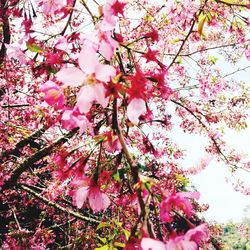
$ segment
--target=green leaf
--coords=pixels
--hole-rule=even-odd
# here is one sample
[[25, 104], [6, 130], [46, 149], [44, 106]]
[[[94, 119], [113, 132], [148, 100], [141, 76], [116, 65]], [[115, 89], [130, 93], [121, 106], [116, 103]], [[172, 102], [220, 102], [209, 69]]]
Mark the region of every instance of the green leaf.
[[110, 227], [111, 225], [109, 223], [105, 222], [101, 222], [97, 227], [96, 231], [97, 230], [98, 230], [105, 227]]
[[208, 20], [207, 16], [202, 13], [199, 15], [198, 26], [198, 33], [201, 35], [203, 35], [203, 32], [204, 26], [207, 20]]
[[209, 56], [208, 59], [212, 64], [216, 64], [216, 63], [218, 60], [219, 59], [214, 56]]
[[115, 224], [119, 227], [122, 227], [122, 222], [116, 221], [115, 220]]
[[144, 16], [144, 20], [149, 23], [150, 22], [154, 20], [154, 17], [152, 15], [148, 15], [148, 14]]
[[138, 163], [138, 170], [139, 172], [148, 171], [148, 167], [145, 165], [140, 164], [142, 163]]
[[126, 240], [128, 240], [130, 236], [130, 232], [128, 230], [124, 229], [123, 228], [123, 232], [125, 236]]
[[101, 242], [105, 244], [107, 241], [107, 239], [105, 238], [101, 238], [103, 237], [98, 236], [98, 238]]
[[27, 47], [31, 52], [35, 52], [38, 53], [43, 51], [43, 49], [34, 43], [26, 43]]
[[96, 250], [109, 250], [109, 245], [104, 245], [104, 246], [97, 248], [94, 249]]
[[123, 247], [125, 247], [125, 244], [120, 242], [116, 242], [115, 241], [114, 246], [119, 247], [125, 248]]
[[119, 183], [121, 180], [119, 174], [119, 172], [117, 171], [113, 174], [112, 178], [113, 176], [114, 180], [118, 181]]

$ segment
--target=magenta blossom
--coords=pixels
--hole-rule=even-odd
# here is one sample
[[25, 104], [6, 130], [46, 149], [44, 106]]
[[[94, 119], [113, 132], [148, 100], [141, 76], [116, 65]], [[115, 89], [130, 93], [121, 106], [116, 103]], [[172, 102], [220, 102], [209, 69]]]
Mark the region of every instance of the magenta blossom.
[[187, 231], [185, 235], [174, 237], [168, 240], [166, 244], [165, 243], [158, 240], [153, 239], [144, 237], [141, 241], [141, 246], [142, 250], [198, 250], [200, 246], [208, 240], [208, 235], [207, 228], [206, 224], [202, 224], [200, 225]]
[[49, 105], [54, 106], [59, 109], [60, 109], [63, 107], [65, 99], [64, 95], [61, 88], [55, 83], [54, 82], [49, 80], [50, 81], [45, 82], [40, 89], [40, 91], [42, 94], [43, 99], [49, 104]]
[[70, 130], [71, 129], [78, 127], [80, 128], [80, 134], [84, 133], [88, 127], [89, 129], [90, 127], [90, 125], [88, 120], [86, 117], [86, 116], [79, 114], [80, 113], [74, 110], [65, 110], [62, 116], [62, 128]]
[[190, 200], [190, 198], [197, 199], [199, 199], [199, 193], [197, 192], [178, 192], [180, 193], [173, 194], [169, 196], [161, 202], [160, 207], [160, 218], [162, 222], [171, 222], [173, 221], [173, 217], [171, 213], [173, 209], [178, 211], [181, 210], [187, 217], [191, 217], [193, 214], [192, 204]]
[[89, 204], [91, 208], [94, 212], [98, 212], [102, 210], [106, 210], [110, 205], [110, 200], [108, 196], [102, 192], [100, 190], [99, 186], [95, 185], [90, 185], [92, 186], [87, 186], [79, 188], [76, 192], [74, 197], [76, 204], [78, 208], [82, 208], [82, 207], [88, 197]]

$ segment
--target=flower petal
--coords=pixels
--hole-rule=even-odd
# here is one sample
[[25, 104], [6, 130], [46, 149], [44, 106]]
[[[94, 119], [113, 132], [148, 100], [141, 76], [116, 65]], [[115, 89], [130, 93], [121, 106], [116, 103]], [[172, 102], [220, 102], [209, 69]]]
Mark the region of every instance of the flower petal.
[[84, 82], [85, 78], [86, 78], [84, 73], [79, 69], [75, 67], [72, 67], [68, 68], [63, 68], [56, 74], [57, 80], [62, 82], [63, 83], [64, 83], [63, 87], [71, 86], [72, 87], [76, 87], [80, 85]]
[[103, 106], [104, 109], [107, 105], [108, 103], [108, 98], [105, 97], [106, 90], [105, 89], [103, 85], [104, 84], [94, 84], [92, 85], [87, 85], [82, 87], [78, 95], [77, 100], [77, 105], [81, 113], [86, 113], [89, 111], [91, 107], [93, 102], [95, 101]]
[[91, 86], [92, 88], [93, 93], [94, 97], [94, 101], [95, 99], [97, 103], [101, 104], [104, 109], [108, 104], [108, 98], [105, 97], [106, 91], [105, 86], [104, 88], [103, 84], [95, 84]]
[[95, 73], [95, 69], [100, 63], [97, 55], [95, 50], [92, 48], [88, 46], [85, 46], [81, 51], [79, 56], [78, 61], [80, 67], [83, 71], [84, 72], [88, 74], [92, 74]]
[[110, 44], [105, 41], [101, 41], [100, 44], [99, 50], [102, 55], [103, 55], [109, 62], [114, 54], [114, 48], [110, 45], [112, 44]]
[[91, 187], [90, 190], [88, 198], [89, 200], [89, 204], [92, 209], [94, 212], [98, 212], [102, 210], [106, 210], [109, 206], [110, 204], [110, 200], [108, 196], [100, 191], [99, 187], [95, 186], [96, 187]]
[[77, 105], [81, 113], [87, 113], [90, 109], [94, 100], [95, 100], [95, 94], [93, 90], [92, 86], [88, 85], [82, 87], [77, 97]]
[[165, 250], [172, 250], [176, 249], [187, 250], [198, 250], [198, 247], [196, 243], [192, 241], [187, 240], [183, 237], [185, 236], [179, 236], [174, 239], [170, 239], [167, 243], [165, 247]]
[[165, 250], [165, 244], [163, 242], [149, 238], [142, 238], [141, 245], [142, 250]]
[[101, 81], [106, 82], [110, 81], [112, 77], [113, 78], [116, 74], [116, 72], [115, 68], [109, 65], [99, 64], [96, 68], [95, 74], [96, 78], [97, 79]]
[[129, 104], [127, 108], [127, 115], [130, 121], [135, 124], [138, 124], [139, 120], [139, 116], [146, 112], [146, 108], [145, 103], [143, 99], [135, 98], [129, 103]]
[[207, 226], [206, 224], [202, 224], [192, 229], [188, 230], [186, 234], [185, 233], [185, 237], [187, 240], [191, 240], [196, 242], [199, 243], [204, 240], [208, 240], [208, 235]]
[[76, 192], [75, 196], [76, 204], [78, 208], [82, 208], [83, 205], [87, 198], [89, 191], [89, 187], [81, 187], [83, 188], [79, 188]]

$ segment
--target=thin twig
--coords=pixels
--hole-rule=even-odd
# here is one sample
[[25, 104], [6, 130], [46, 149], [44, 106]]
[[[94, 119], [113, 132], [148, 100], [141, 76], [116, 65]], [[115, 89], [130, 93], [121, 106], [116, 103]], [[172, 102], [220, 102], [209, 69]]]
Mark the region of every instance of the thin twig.
[[97, 223], [100, 223], [101, 221], [94, 219], [93, 218], [84, 216], [77, 212], [75, 212], [66, 208], [63, 207], [58, 204], [55, 203], [49, 200], [38, 193], [30, 188], [24, 185], [18, 185], [18, 189], [19, 188], [31, 194], [37, 198], [42, 201], [49, 206], [53, 207], [76, 218], [81, 220], [86, 221]]

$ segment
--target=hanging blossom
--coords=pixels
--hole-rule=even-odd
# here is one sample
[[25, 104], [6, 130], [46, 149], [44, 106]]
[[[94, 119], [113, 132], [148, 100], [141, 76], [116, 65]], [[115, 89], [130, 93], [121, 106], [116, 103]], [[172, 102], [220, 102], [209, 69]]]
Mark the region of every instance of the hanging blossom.
[[74, 192], [73, 196], [73, 200], [76, 205], [79, 209], [82, 208], [87, 199], [88, 199], [89, 205], [94, 212], [98, 212], [102, 210], [106, 210], [110, 205], [110, 200], [108, 196], [100, 190], [100, 187], [96, 184], [95, 184], [84, 176], [85, 177], [80, 176], [82, 180], [74, 180], [71, 185], [75, 185], [77, 186], [81, 185], [82, 187], [78, 188], [77, 191]]
[[85, 132], [88, 127], [90, 130], [90, 132], [92, 132], [91, 128], [90, 123], [88, 120], [85, 115], [80, 114], [80, 113], [77, 107], [72, 110], [65, 110], [62, 116], [62, 128], [69, 130], [79, 127], [79, 133], [81, 134]]
[[198, 192], [178, 192], [180, 193], [176, 193], [169, 196], [161, 202], [160, 207], [160, 218], [162, 222], [172, 222], [173, 220], [172, 210], [174, 209], [178, 211], [182, 211], [189, 219], [193, 214], [192, 204], [190, 200], [191, 199], [199, 199], [199, 195], [200, 196]]
[[116, 75], [116, 71], [114, 67], [100, 63], [99, 59], [96, 52], [93, 48], [88, 46], [84, 46], [79, 55], [78, 61], [80, 69], [76, 67], [65, 68], [61, 69], [56, 75], [57, 79], [63, 83], [63, 87], [75, 87], [83, 85], [80, 90], [77, 96], [77, 103], [76, 105], [81, 113], [87, 113], [90, 109], [94, 101], [100, 104], [105, 108], [108, 103], [108, 98], [106, 97], [106, 93], [104, 84], [112, 79]]
[[132, 123], [137, 124], [138, 124], [140, 116], [147, 111], [146, 108], [145, 101], [147, 89], [147, 85], [148, 81], [145, 76], [143, 72], [138, 68], [137, 67], [135, 75], [127, 77], [131, 84], [129, 85], [131, 85], [127, 92], [129, 96], [129, 103], [127, 108], [127, 112], [128, 118]]
[[118, 1], [116, 0], [111, 0], [106, 2], [106, 4], [102, 7], [100, 7], [100, 14], [102, 17], [101, 21], [96, 24], [96, 31], [92, 33], [85, 36], [85, 44], [92, 46], [96, 51], [98, 50], [101, 55], [108, 61], [110, 61], [114, 54], [115, 49], [118, 48], [119, 44], [112, 36], [116, 26], [117, 22], [116, 18], [119, 14], [123, 15], [124, 8], [126, 4]]
[[62, 0], [54, 0], [42, 1], [36, 0], [34, 1], [38, 2], [38, 6], [42, 6], [43, 8], [42, 12], [46, 14], [46, 15], [50, 15], [55, 13], [58, 9], [62, 8], [65, 4], [65, 0], [64, 1]]
[[141, 245], [142, 250], [172, 250], [176, 249], [181, 250], [198, 250], [201, 245], [207, 241], [208, 241], [208, 235], [207, 228], [206, 224], [202, 224], [190, 230], [189, 230], [183, 235], [175, 237], [173, 237], [166, 243], [154, 239], [148, 238], [142, 238]]
[[76, 105], [81, 113], [87, 113], [90, 109], [93, 102], [100, 103], [104, 109], [108, 104], [108, 99], [106, 96], [106, 88], [105, 90], [106, 83], [110, 81], [116, 74], [115, 68], [110, 65], [104, 64], [101, 63], [97, 55], [97, 51], [103, 55], [108, 62], [112, 57], [116, 48], [118, 47], [118, 42], [112, 38], [112, 32], [115, 28], [116, 24], [115, 16], [123, 13], [124, 4], [118, 1], [111, 0], [106, 3], [103, 8], [103, 17], [100, 23], [96, 26], [97, 32], [85, 39], [83, 46], [78, 58], [78, 62], [80, 69], [76, 67], [64, 68], [59, 71], [56, 75], [57, 79], [64, 84], [63, 88], [68, 86], [73, 87], [84, 85], [80, 90], [77, 97], [77, 103]]

